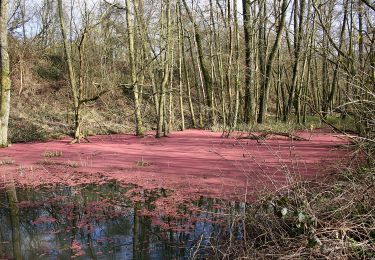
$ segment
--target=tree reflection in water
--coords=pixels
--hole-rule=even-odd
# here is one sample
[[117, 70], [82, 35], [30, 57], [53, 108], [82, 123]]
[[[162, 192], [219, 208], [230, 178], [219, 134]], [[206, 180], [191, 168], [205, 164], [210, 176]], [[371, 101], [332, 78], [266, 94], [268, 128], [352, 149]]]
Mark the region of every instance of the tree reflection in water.
[[[153, 203], [158, 197], [163, 196], [165, 192], [155, 191], [142, 193], [143, 201], [134, 203], [127, 195], [132, 186], [124, 187], [120, 186], [115, 183], [108, 183], [103, 185], [70, 186], [44, 187], [36, 189], [32, 188], [16, 189], [13, 184], [0, 190], [0, 258], [30, 259], [51, 258], [67, 259], [74, 257], [82, 259], [178, 259], [190, 258], [197, 240], [202, 245], [207, 244], [214, 232], [219, 233], [220, 228], [215, 226], [213, 221], [199, 221], [193, 225], [191, 230], [163, 230], [157, 225], [152, 224], [151, 217], [140, 213], [142, 209], [153, 211]], [[203, 211], [198, 216], [206, 219], [213, 217]], [[210, 200], [202, 200], [196, 204], [213, 204]], [[178, 222], [184, 225], [192, 217]], [[164, 221], [170, 221], [166, 217]], [[198, 219], [196, 215], [193, 219]]]

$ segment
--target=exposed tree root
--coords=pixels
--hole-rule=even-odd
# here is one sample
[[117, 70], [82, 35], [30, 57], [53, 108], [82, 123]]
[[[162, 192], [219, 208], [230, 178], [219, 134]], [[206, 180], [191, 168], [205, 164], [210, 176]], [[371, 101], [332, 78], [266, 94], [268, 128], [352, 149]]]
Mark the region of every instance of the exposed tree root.
[[70, 144], [74, 144], [78, 143], [78, 144], [82, 142], [83, 139], [85, 143], [90, 143], [89, 139], [86, 137], [82, 136], [78, 138], [76, 138], [70, 142]]

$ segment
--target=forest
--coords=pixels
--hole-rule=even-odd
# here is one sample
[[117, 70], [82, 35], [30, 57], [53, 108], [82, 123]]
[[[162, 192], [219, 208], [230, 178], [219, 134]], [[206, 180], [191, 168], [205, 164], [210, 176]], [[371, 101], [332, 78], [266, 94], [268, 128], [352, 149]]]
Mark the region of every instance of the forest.
[[0, 0], [0, 221], [0, 259], [7, 259], [241, 259], [374, 259], [375, 248], [375, 0], [55, 0]]

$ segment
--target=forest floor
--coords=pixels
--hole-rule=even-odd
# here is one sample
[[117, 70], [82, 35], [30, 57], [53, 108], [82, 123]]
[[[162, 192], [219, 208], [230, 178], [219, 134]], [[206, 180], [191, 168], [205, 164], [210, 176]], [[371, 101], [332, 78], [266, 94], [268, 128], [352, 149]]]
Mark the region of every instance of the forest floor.
[[253, 194], [262, 190], [278, 189], [290, 182], [291, 179], [313, 179], [329, 173], [338, 168], [341, 162], [348, 162], [350, 152], [346, 146], [349, 142], [342, 136], [318, 129], [312, 133], [305, 131], [295, 132], [297, 136], [305, 138], [307, 140], [294, 141], [284, 136], [272, 135], [263, 140], [252, 140], [239, 133], [233, 135], [229, 138], [223, 138], [221, 133], [199, 130], [189, 130], [182, 132], [173, 132], [168, 137], [157, 139], [150, 135], [140, 138], [130, 135], [111, 135], [89, 137], [91, 143], [71, 144], [69, 139], [56, 140], [47, 142], [14, 144], [9, 148], [0, 150], [0, 186], [10, 181], [22, 186], [54, 185], [59, 184], [76, 185], [88, 183], [103, 183], [112, 179], [125, 184], [131, 183], [142, 189], [162, 189], [173, 190], [174, 198], [181, 201], [199, 198], [200, 196], [239, 200], [252, 198]]

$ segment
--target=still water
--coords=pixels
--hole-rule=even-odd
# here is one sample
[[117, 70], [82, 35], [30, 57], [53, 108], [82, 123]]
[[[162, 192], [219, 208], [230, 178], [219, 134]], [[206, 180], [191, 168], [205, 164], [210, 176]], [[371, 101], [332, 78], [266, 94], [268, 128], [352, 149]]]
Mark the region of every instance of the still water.
[[[181, 226], [189, 226], [188, 230], [180, 230], [164, 228], [154, 222], [155, 216], [151, 217], [140, 213], [143, 209], [150, 213], [154, 208], [154, 201], [162, 196], [167, 196], [164, 191], [155, 191], [143, 193], [144, 198], [142, 203], [134, 203], [127, 195], [132, 186], [126, 187], [121, 186], [114, 182], [101, 185], [42, 187], [37, 189], [8, 187], [0, 189], [0, 259], [157, 259], [188, 259], [194, 257], [200, 258], [204, 257], [213, 237], [217, 237], [224, 234], [222, 226], [216, 219], [220, 214], [220, 209], [213, 207], [215, 201], [203, 199], [196, 203], [198, 210], [193, 213], [186, 211], [188, 218], [178, 220]], [[163, 223], [168, 223], [169, 218], [159, 216]], [[195, 223], [186, 223], [193, 219]]]

